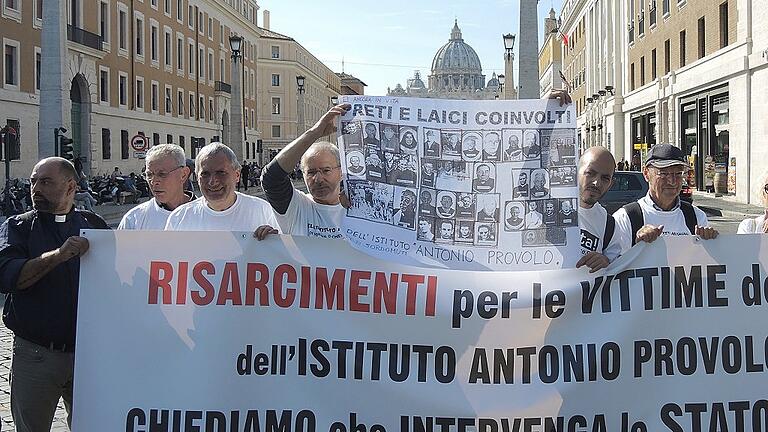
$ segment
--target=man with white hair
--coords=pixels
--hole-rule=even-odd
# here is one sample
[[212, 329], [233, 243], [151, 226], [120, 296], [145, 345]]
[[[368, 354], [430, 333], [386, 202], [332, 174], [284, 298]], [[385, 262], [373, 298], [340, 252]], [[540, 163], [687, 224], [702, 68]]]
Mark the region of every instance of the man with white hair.
[[[277, 219], [283, 232], [287, 234], [327, 238], [342, 238], [341, 223], [345, 210], [340, 203], [341, 182], [342, 178], [338, 148], [330, 142], [315, 142], [319, 139], [333, 133], [335, 120], [351, 108], [350, 104], [336, 105], [320, 118], [317, 123], [288, 145], [266, 166], [262, 175], [262, 183], [268, 200], [277, 215]], [[300, 164], [309, 195], [294, 188], [288, 174], [298, 162]]]
[[236, 186], [240, 180], [240, 164], [232, 149], [219, 142], [214, 142], [200, 149], [195, 162], [195, 170], [203, 197], [175, 209], [168, 217], [165, 230], [190, 231], [253, 231], [257, 239], [264, 239], [268, 234], [277, 233], [277, 221], [267, 202], [259, 198], [246, 195], [236, 191]]
[[118, 229], [133, 230], [164, 230], [169, 214], [178, 207], [195, 199], [194, 195], [190, 192], [186, 191], [184, 187], [190, 175], [190, 170], [186, 165], [186, 159], [184, 151], [180, 146], [172, 144], [163, 144], [152, 147], [146, 154], [144, 176], [153, 195], [152, 199], [135, 207], [126, 213], [119, 224]]

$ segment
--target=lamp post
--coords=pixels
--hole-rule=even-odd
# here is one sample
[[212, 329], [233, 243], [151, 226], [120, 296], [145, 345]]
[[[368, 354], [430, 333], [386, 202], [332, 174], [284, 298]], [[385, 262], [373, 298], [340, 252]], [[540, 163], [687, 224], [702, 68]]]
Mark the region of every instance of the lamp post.
[[[510, 77], [510, 82], [505, 87], [502, 94], [504, 99], [517, 99], [517, 91], [514, 84], [514, 52], [513, 52], [516, 36], [512, 34], [506, 34], [502, 36], [505, 50], [504, 56], [505, 66], [504, 77]], [[502, 79], [499, 83], [503, 85]]]
[[297, 130], [296, 137], [300, 136], [304, 131], [305, 126], [304, 113], [304, 103], [305, 81], [305, 76], [301, 75], [297, 75], [296, 78], [297, 87], [298, 109]]
[[497, 77], [499, 84], [499, 89], [502, 94], [503, 94], [505, 81], [505, 75], [503, 74], [499, 74]]
[[244, 137], [243, 120], [242, 75], [241, 50], [243, 38], [237, 35], [231, 35], [229, 40], [231, 51], [231, 59], [232, 63], [231, 68], [231, 88], [232, 90], [230, 106], [231, 110], [230, 120], [230, 142], [225, 144], [229, 146], [240, 160], [242, 158]]

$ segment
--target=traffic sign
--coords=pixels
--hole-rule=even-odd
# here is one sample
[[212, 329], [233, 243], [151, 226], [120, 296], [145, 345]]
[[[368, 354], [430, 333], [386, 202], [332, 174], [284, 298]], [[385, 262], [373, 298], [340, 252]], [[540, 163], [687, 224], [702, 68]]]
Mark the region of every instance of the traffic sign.
[[130, 144], [132, 149], [138, 152], [145, 152], [149, 147], [149, 141], [146, 136], [137, 134], [131, 140]]

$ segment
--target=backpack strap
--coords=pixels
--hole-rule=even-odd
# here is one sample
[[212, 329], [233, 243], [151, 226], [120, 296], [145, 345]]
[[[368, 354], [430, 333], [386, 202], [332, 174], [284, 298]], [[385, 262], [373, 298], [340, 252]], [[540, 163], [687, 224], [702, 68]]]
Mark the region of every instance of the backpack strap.
[[695, 235], [696, 231], [696, 227], [698, 223], [695, 211], [693, 205], [686, 201], [680, 200], [680, 207], [683, 213], [686, 225], [692, 235]]
[[605, 255], [605, 251], [611, 241], [615, 231], [615, 220], [613, 216], [609, 213], [607, 213], [605, 229], [603, 237], [602, 251]]
[[625, 205], [623, 207], [629, 217], [631, 225], [631, 237], [633, 247], [636, 243], [636, 238], [637, 234], [640, 229], [644, 224], [644, 218], [642, 210], [639, 203], [635, 201]]

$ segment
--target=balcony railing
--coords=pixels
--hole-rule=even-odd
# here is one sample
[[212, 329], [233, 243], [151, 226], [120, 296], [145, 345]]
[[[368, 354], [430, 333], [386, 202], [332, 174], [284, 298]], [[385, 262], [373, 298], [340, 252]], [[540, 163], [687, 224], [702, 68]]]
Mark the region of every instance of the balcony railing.
[[231, 85], [227, 83], [220, 81], [215, 81], [215, 91], [219, 91], [232, 94], [231, 93]]
[[67, 25], [67, 40], [98, 50], [102, 50], [103, 37], [99, 35], [71, 25]]

